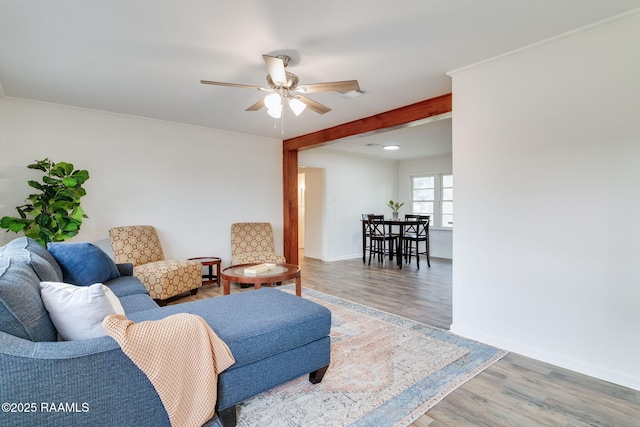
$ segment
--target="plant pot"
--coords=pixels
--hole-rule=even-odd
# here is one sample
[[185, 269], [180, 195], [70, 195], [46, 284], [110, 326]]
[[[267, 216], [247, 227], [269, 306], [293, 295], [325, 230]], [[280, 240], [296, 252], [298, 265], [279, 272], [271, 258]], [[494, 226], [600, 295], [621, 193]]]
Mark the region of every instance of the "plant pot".
[[399, 212], [395, 211], [393, 212], [392, 213], [392, 218], [394, 219], [398, 219], [398, 213]]

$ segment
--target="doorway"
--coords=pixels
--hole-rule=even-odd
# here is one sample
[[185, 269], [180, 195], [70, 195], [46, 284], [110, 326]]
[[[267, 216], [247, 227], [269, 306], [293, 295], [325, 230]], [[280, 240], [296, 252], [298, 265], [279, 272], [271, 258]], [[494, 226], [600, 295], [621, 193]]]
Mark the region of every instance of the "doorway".
[[326, 233], [324, 228], [325, 220], [325, 169], [312, 167], [299, 166], [298, 171], [298, 248], [301, 254], [307, 257], [322, 260], [326, 260]]

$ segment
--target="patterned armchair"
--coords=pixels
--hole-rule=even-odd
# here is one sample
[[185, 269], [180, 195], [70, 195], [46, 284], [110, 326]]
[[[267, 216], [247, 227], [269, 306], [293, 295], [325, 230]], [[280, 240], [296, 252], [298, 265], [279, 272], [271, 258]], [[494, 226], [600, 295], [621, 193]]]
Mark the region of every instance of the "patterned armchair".
[[232, 264], [257, 263], [262, 263], [266, 262], [275, 263], [286, 263], [285, 256], [275, 254], [274, 239], [271, 223], [261, 222], [246, 222], [244, 223], [233, 223], [231, 229], [231, 244]]
[[150, 296], [163, 306], [167, 299], [186, 292], [196, 293], [202, 282], [202, 266], [199, 262], [187, 260], [165, 260], [162, 248], [155, 228], [151, 226], [125, 226], [112, 228], [109, 233], [116, 263], [131, 263], [134, 267], [133, 273], [147, 288]]

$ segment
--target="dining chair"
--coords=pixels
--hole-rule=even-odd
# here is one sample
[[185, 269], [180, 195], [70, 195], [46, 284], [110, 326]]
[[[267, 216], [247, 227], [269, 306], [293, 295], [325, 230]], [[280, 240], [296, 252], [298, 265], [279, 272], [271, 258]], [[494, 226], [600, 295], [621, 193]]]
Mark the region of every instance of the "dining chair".
[[370, 250], [370, 239], [369, 220], [368, 222], [369, 216], [376, 214], [361, 214], [361, 218], [363, 226], [362, 229], [363, 236], [362, 234], [363, 257], [363, 264], [365, 261], [367, 252]]
[[[417, 234], [417, 223], [415, 223], [422, 215], [424, 218], [424, 215], [416, 214], [404, 214], [404, 220], [409, 222], [404, 227], [403, 234], [413, 235]], [[403, 238], [403, 242], [402, 242], [404, 254], [403, 254], [405, 261], [407, 260], [406, 243]]]
[[382, 263], [384, 268], [386, 265], [386, 258], [389, 257], [389, 260], [393, 260], [394, 245], [396, 245], [398, 241], [397, 236], [391, 235], [384, 221], [384, 215], [369, 215], [368, 221], [370, 236], [370, 244], [368, 265], [371, 265], [371, 259], [374, 254], [378, 256], [378, 261]]
[[[428, 265], [430, 268], [430, 256], [429, 233], [430, 215], [422, 215], [406, 214], [405, 219], [409, 224], [405, 226], [405, 230], [403, 240], [404, 249], [403, 250], [406, 264], [410, 264], [412, 255], [415, 255], [417, 263], [417, 267], [419, 270], [420, 258], [420, 254], [426, 255]], [[424, 251], [420, 251], [420, 243], [423, 242], [425, 247]]]

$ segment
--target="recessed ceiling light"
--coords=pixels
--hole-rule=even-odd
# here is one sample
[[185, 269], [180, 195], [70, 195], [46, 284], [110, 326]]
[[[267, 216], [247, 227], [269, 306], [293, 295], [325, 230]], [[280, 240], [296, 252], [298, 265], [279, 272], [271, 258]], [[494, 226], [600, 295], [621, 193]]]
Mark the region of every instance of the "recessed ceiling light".
[[383, 149], [388, 150], [396, 150], [400, 148], [398, 145], [385, 145], [383, 148]]

